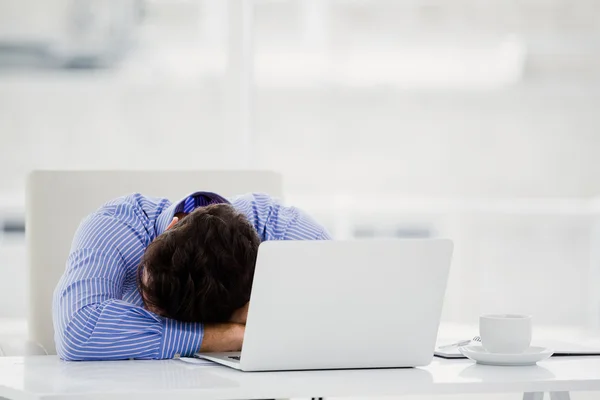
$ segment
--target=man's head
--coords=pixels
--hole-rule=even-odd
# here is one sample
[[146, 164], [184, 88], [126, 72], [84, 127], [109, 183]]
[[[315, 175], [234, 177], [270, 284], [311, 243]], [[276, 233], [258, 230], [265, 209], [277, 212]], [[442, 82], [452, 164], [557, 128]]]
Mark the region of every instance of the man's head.
[[256, 232], [244, 215], [239, 213], [230, 204], [216, 204], [198, 208], [186, 216], [173, 227], [157, 237], [147, 248], [142, 258], [138, 273], [140, 290], [145, 303], [149, 309], [169, 318], [190, 322], [226, 322], [235, 310], [245, 305], [249, 300], [257, 253], [260, 241]]

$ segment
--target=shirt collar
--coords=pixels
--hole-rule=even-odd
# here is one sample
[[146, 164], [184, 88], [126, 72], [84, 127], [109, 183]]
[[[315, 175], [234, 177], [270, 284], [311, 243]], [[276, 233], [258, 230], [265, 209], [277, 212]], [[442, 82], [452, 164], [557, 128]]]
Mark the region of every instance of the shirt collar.
[[193, 199], [198, 204], [195, 208], [213, 204], [231, 204], [228, 200], [218, 194], [211, 192], [200, 191], [190, 194], [179, 201], [170, 205], [169, 207], [163, 210], [157, 219], [155, 225], [155, 229], [157, 236], [163, 233], [171, 222], [175, 214], [182, 212], [185, 204], [188, 199]]

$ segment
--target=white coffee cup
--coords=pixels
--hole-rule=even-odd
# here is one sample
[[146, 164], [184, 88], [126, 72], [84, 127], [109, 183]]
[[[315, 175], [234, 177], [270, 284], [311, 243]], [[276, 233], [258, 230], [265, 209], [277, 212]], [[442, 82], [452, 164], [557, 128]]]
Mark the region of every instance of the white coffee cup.
[[528, 315], [506, 314], [499, 314], [495, 315], [481, 315], [479, 322], [479, 327], [482, 346], [489, 352], [494, 353], [515, 354], [522, 353], [529, 348], [532, 338], [532, 318]]

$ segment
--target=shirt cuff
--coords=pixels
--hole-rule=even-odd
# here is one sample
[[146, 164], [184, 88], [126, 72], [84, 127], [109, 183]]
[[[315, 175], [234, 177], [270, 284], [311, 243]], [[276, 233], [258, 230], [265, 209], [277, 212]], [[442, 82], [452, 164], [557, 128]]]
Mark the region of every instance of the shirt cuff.
[[166, 318], [163, 321], [163, 332], [159, 358], [164, 359], [169, 359], [173, 358], [177, 355], [182, 356], [190, 356], [199, 351], [202, 341], [204, 332], [203, 325], [199, 323], [187, 323]]

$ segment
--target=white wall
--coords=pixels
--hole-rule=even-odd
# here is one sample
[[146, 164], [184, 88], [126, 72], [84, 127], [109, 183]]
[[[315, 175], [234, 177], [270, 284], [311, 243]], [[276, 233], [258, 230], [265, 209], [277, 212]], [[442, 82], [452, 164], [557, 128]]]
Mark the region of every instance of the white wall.
[[[349, 90], [334, 87], [310, 90], [259, 89], [256, 104], [257, 115], [254, 166], [275, 168], [286, 172], [290, 191], [316, 193], [361, 190], [435, 196], [534, 196], [565, 197], [592, 196], [600, 192], [600, 165], [595, 161], [600, 149], [600, 116], [596, 113], [600, 92], [590, 88], [508, 88], [502, 91], [467, 93], [407, 93], [391, 89]], [[211, 81], [172, 86], [164, 84], [138, 85], [110, 81], [110, 77], [61, 77], [57, 82], [48, 77], [0, 78], [0, 173], [2, 194], [22, 193], [26, 171], [35, 168], [138, 168], [157, 167], [180, 168], [225, 167], [237, 164], [239, 152], [234, 135], [224, 134], [219, 84]]]
[[[318, 13], [303, 14], [301, 2], [259, 2], [256, 18], [256, 83], [253, 167], [276, 169], [284, 173], [288, 197], [314, 213], [339, 235], [350, 235], [356, 225], [391, 231], [408, 227], [424, 228], [455, 238], [457, 249], [444, 316], [446, 320], [471, 321], [481, 312], [505, 310], [531, 312], [544, 323], [581, 324], [588, 323], [590, 258], [598, 243], [592, 242], [592, 219], [586, 212], [585, 200], [600, 193], [600, 115], [599, 25], [590, 22], [599, 5], [595, 1], [542, 3], [464, 2], [331, 2]], [[239, 166], [243, 155], [238, 133], [227, 130], [224, 90], [225, 65], [220, 17], [203, 24], [202, 5], [209, 2], [150, 2], [149, 18], [139, 30], [136, 45], [125, 60], [113, 67], [94, 71], [80, 70], [0, 69], [0, 196], [22, 199], [26, 172], [34, 168], [229, 168]], [[409, 86], [411, 80], [394, 73], [411, 47], [429, 51], [440, 43], [465, 44], [460, 53], [475, 57], [468, 72], [479, 55], [488, 57], [507, 36], [516, 37], [525, 54], [509, 78], [489, 85], [456, 83], [440, 87]], [[0, 247], [0, 317], [18, 315], [24, 312], [24, 245], [5, 244]], [[501, 209], [446, 208], [443, 201], [422, 207], [388, 207], [382, 210], [377, 198], [442, 199], [465, 205], [475, 198], [483, 204], [526, 197], [550, 202], [545, 213]], [[370, 199], [341, 214], [340, 205], [348, 195]], [[444, 72], [444, 65], [432, 64], [432, 70]], [[558, 198], [570, 199], [565, 211]], [[223, 11], [212, 1], [214, 15]]]
[[[26, 315], [27, 305], [27, 286], [26, 253], [23, 238], [13, 238], [0, 235], [0, 319], [5, 318], [21, 318]], [[0, 336], [4, 333], [2, 329], [2, 323], [0, 320]]]
[[[499, 94], [428, 95], [415, 102], [410, 95], [388, 91], [366, 93], [307, 93], [262, 90], [258, 99], [256, 166], [283, 170], [289, 195], [320, 195], [328, 203], [332, 195], [473, 197], [584, 197], [597, 193], [600, 182], [596, 157], [600, 144], [594, 95], [578, 94], [559, 99], [524, 90], [512, 89]], [[174, 88], [122, 86], [85, 81], [65, 84], [20, 82], [0, 85], [0, 118], [3, 146], [0, 168], [5, 192], [22, 192], [26, 170], [33, 168], [177, 168], [227, 167], [234, 163], [235, 146], [220, 130], [218, 105], [211, 101], [219, 92], [207, 85]], [[533, 313], [543, 322], [585, 324], [587, 313], [584, 285], [589, 267], [591, 220], [584, 216], [476, 214], [449, 212], [439, 217], [412, 215], [411, 220], [457, 239], [457, 255], [445, 317], [450, 320], [470, 321], [480, 312], [508, 309]], [[0, 315], [15, 315], [23, 310], [23, 262], [14, 245], [4, 250], [2, 274], [19, 277], [19, 284], [5, 287]], [[404, 226], [407, 216], [400, 207], [374, 219], [375, 210], [368, 205], [356, 216], [350, 215], [351, 223]], [[310, 201], [303, 206], [320, 212]]]

